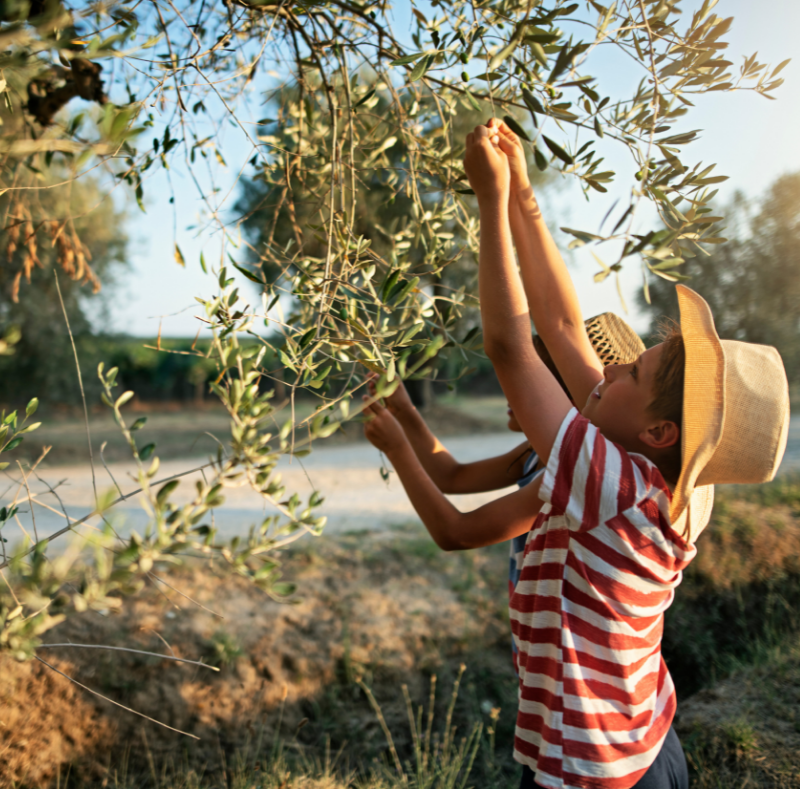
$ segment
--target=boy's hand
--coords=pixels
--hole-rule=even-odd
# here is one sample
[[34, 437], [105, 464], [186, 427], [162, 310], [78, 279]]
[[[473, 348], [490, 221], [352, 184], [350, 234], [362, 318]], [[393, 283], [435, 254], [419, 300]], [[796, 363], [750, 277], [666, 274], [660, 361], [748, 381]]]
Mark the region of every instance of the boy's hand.
[[499, 134], [495, 128], [491, 129], [486, 126], [477, 126], [473, 132], [467, 135], [464, 167], [471, 186], [479, 201], [507, 199], [510, 189], [510, 171], [508, 158], [499, 147]]
[[490, 134], [497, 140], [496, 145], [507, 156], [510, 173], [510, 192], [522, 192], [530, 187], [530, 183], [525, 155], [521, 140], [508, 126], [505, 122], [497, 118], [491, 118], [487, 124]]
[[[402, 381], [398, 380], [396, 389], [390, 394], [383, 397], [386, 407], [394, 417], [400, 418], [403, 414], [408, 413], [414, 410], [414, 406], [408, 393]], [[373, 399], [377, 396], [377, 388], [376, 384], [377, 376], [372, 376], [368, 383], [369, 396]]]
[[[408, 443], [405, 433], [396, 418], [391, 414], [389, 410], [376, 401], [365, 407], [363, 412], [368, 420], [364, 427], [365, 437], [377, 448], [388, 455]], [[372, 398], [363, 396], [364, 401], [368, 401]]]

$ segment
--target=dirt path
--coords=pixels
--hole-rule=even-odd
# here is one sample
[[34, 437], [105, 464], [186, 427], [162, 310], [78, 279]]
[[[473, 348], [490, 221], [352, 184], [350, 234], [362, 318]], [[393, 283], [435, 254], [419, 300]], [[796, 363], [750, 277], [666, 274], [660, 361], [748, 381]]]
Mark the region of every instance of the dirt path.
[[[359, 442], [343, 445], [319, 448], [302, 461], [283, 459], [279, 465], [287, 491], [299, 493], [305, 500], [315, 487], [326, 497], [320, 512], [328, 517], [327, 534], [380, 530], [418, 520], [395, 474], [385, 483], [380, 476], [381, 457], [370, 444]], [[42, 477], [57, 489], [66, 510], [71, 518], [81, 517], [92, 510], [93, 501], [91, 469], [86, 464], [54, 467], [42, 473]], [[226, 503], [215, 512], [216, 524], [225, 537], [244, 533], [251, 524], [259, 522], [266, 512], [259, 497], [247, 488], [226, 490]], [[515, 446], [517, 437], [507, 431], [446, 438], [445, 444], [458, 459], [467, 461], [502, 453]], [[146, 521], [146, 515], [140, 506], [133, 500], [115, 509], [115, 523], [123, 532], [135, 526], [142, 527]], [[781, 472], [800, 469], [800, 416], [794, 416], [791, 422], [788, 447]], [[64, 517], [38, 506], [35, 511], [36, 530], [41, 538], [64, 526]], [[132, 464], [114, 463], [108, 467], [124, 492], [138, 488], [132, 477]], [[162, 462], [159, 478], [167, 477], [202, 464], [206, 460], [201, 458]], [[494, 493], [450, 497], [459, 509], [470, 510], [501, 495], [504, 491]], [[197, 472], [183, 480], [175, 495], [176, 503], [188, 499], [201, 472]], [[34, 527], [23, 489], [19, 517], [24, 529], [33, 537]], [[60, 504], [40, 481], [32, 482], [32, 490], [44, 495], [43, 501], [60, 511]], [[102, 491], [113, 486], [107, 473], [99, 463], [96, 470], [98, 489]], [[15, 484], [1, 497], [5, 505], [13, 496], [16, 488]], [[13, 526], [9, 524], [7, 535], [12, 544], [21, 532], [13, 533]]]
[[[279, 466], [287, 492], [296, 492], [305, 500], [316, 487], [326, 498], [320, 513], [328, 517], [327, 534], [383, 529], [418, 520], [394, 472], [387, 483], [382, 480], [379, 469], [382, 463], [379, 453], [370, 444], [360, 443], [318, 449], [302, 460], [283, 459]], [[94, 501], [91, 472], [87, 465], [55, 467], [42, 473], [42, 478], [56, 489], [70, 518], [81, 517], [91, 511]], [[216, 525], [225, 537], [243, 533], [251, 524], [259, 522], [267, 513], [260, 498], [248, 488], [226, 490], [224, 505], [215, 511]], [[507, 432], [446, 439], [448, 448], [461, 460], [472, 460], [504, 452], [516, 445], [515, 437]], [[134, 526], [143, 527], [147, 517], [134, 498], [115, 509], [115, 523], [124, 531]], [[64, 516], [37, 506], [34, 512], [39, 537], [50, 534], [64, 526]], [[133, 478], [133, 464], [115, 463], [108, 466], [120, 487], [126, 493], [139, 487]], [[159, 480], [205, 463], [204, 457], [162, 463], [158, 474]], [[497, 492], [491, 494], [452, 496], [452, 501], [461, 509], [473, 509], [503, 493]], [[174, 496], [176, 502], [185, 501], [192, 495], [195, 481], [201, 478], [201, 471], [183, 479]], [[60, 511], [60, 504], [42, 482], [31, 480], [32, 491], [39, 494], [48, 505]], [[33, 536], [34, 528], [23, 488], [19, 516], [24, 529]], [[114, 486], [101, 464], [96, 470], [98, 490], [103, 491]], [[3, 498], [5, 504], [16, 491], [16, 484]]]

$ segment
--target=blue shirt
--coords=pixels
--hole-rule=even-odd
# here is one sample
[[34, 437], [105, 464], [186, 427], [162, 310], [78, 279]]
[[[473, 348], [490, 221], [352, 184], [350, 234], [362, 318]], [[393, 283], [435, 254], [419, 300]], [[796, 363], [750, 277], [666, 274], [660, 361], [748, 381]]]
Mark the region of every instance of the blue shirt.
[[[528, 533], [523, 533], [509, 541], [510, 550], [509, 565], [509, 598], [513, 595], [520, 576]], [[543, 474], [544, 468], [536, 469], [540, 459], [532, 449], [523, 466], [523, 475], [518, 479], [517, 484], [521, 488], [530, 483]], [[515, 671], [517, 668], [517, 647], [512, 637], [512, 649]], [[535, 523], [532, 517], [531, 526]]]

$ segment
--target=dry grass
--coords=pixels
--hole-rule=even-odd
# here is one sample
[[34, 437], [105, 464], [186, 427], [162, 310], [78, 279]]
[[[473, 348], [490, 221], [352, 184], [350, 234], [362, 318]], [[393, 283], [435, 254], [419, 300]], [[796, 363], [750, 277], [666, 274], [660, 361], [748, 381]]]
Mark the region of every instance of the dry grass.
[[246, 583], [196, 567], [170, 575], [171, 583], [224, 618], [190, 605], [166, 589], [174, 604], [154, 588], [126, 604], [120, 616], [83, 615], [61, 625], [47, 637], [51, 642], [102, 643], [166, 652], [162, 637], [176, 655], [213, 662], [221, 667], [220, 674], [140, 655], [72, 649], [46, 650], [62, 671], [115, 700], [202, 739], [198, 742], [183, 738], [81, 694], [40, 666], [3, 662], [3, 709], [16, 720], [49, 721], [48, 725], [0, 729], [0, 786], [44, 786], [72, 766], [72, 786], [113, 780], [115, 774], [132, 783], [156, 774], [180, 783], [191, 773], [214, 786], [247, 754], [248, 770], [271, 763], [273, 743], [281, 742], [295, 772], [318, 775], [327, 755], [338, 753], [338, 770], [360, 769], [363, 774], [378, 769], [387, 759], [386, 737], [358, 681], [363, 680], [375, 695], [402, 759], [412, 758], [413, 748], [401, 686], [406, 684], [415, 705], [427, 700], [431, 675], [438, 675], [437, 718], [443, 722], [451, 683], [462, 662], [468, 665], [454, 717], [460, 739], [477, 723], [489, 725], [491, 709], [502, 707], [497, 760], [489, 752], [489, 740], [484, 738], [476, 774], [485, 786], [492, 775], [515, 775], [508, 748], [516, 710], [506, 611], [505, 548], [479, 554], [445, 555], [415, 530], [380, 535], [352, 535], [333, 542], [307, 542], [293, 558], [302, 595], [295, 605], [278, 604]]

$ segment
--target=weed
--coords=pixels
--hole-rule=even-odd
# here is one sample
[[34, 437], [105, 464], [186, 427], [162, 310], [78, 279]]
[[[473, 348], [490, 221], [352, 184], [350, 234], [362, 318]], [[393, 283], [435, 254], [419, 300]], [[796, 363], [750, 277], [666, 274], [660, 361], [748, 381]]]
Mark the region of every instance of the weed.
[[756, 750], [757, 746], [756, 734], [752, 726], [747, 721], [740, 718], [736, 720], [724, 723], [721, 728], [728, 741], [728, 745], [738, 757]]
[[243, 656], [244, 652], [235, 637], [222, 630], [217, 630], [211, 638], [210, 653], [208, 661], [211, 665], [222, 667], [227, 667], [234, 663], [238, 658]]

